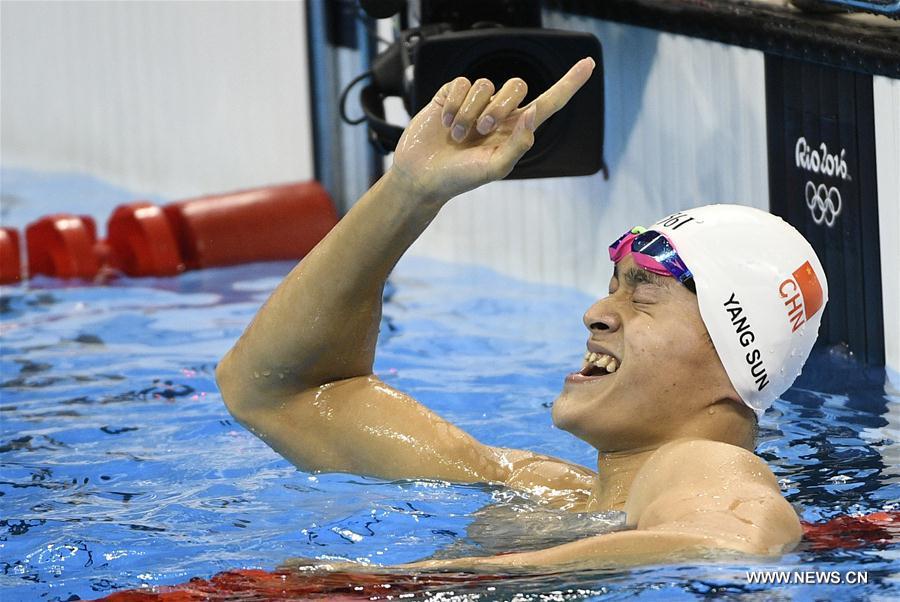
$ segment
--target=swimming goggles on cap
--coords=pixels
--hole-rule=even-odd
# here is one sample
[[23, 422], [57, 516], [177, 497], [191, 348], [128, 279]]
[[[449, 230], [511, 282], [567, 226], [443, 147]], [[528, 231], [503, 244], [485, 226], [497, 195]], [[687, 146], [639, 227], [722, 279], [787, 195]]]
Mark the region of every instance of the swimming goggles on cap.
[[654, 230], [647, 230], [643, 227], [637, 226], [624, 234], [609, 246], [610, 259], [616, 264], [631, 252], [637, 265], [646, 270], [660, 275], [673, 277], [693, 292], [696, 292], [692, 274], [680, 257], [672, 244], [664, 234]]

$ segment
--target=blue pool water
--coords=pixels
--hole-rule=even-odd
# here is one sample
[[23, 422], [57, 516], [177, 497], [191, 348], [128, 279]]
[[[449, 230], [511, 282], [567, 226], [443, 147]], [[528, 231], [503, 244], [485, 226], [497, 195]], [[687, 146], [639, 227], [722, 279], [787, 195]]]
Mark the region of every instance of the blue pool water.
[[[478, 551], [479, 533], [508, 534], [516, 529], [485, 519], [483, 508], [528, 508], [499, 488], [420, 481], [391, 482], [349, 475], [311, 475], [297, 471], [230, 418], [213, 383], [214, 367], [291, 264], [271, 263], [195, 272], [164, 279], [122, 279], [105, 286], [86, 286], [39, 278], [28, 285], [0, 290], [0, 596], [5, 601], [92, 599], [118, 589], [177, 583], [236, 567], [274, 568], [288, 557], [342, 558], [377, 563], [396, 563], [454, 551]], [[408, 392], [488, 444], [536, 450], [592, 466], [596, 458], [587, 445], [552, 427], [549, 408], [567, 373], [580, 363], [586, 337], [580, 316], [593, 298], [573, 290], [519, 282], [483, 269], [404, 258], [392, 278], [375, 370], [386, 382]], [[786, 494], [805, 520], [816, 521], [847, 514], [897, 509], [900, 496], [900, 396], [885, 386], [883, 371], [864, 370], [849, 356], [836, 349], [817, 352], [798, 382], [763, 419], [758, 451], [774, 468]], [[457, 599], [626, 599], [693, 600], [715, 595], [739, 599], [897, 599], [900, 595], [900, 554], [895, 546], [814, 552], [802, 548], [778, 561], [724, 561], [512, 580], [489, 591], [457, 589]], [[746, 569], [868, 571], [868, 585], [748, 585]], [[6, 202], [5, 224], [36, 206]], [[5, 172], [3, 188], [30, 198], [33, 193]], [[537, 534], [504, 535], [514, 547], [539, 542]], [[91, 198], [126, 201], [121, 191], [101, 189]], [[74, 183], [64, 177], [49, 188], [68, 190]], [[109, 212], [95, 206], [98, 222]]]
[[[229, 417], [214, 386], [213, 367], [290, 265], [277, 263], [196, 272], [169, 279], [121, 280], [110, 286], [72, 286], [41, 278], [29, 288], [5, 288], [2, 297], [2, 438], [0, 442], [2, 518], [0, 529], [3, 600], [92, 599], [114, 589], [173, 583], [235, 567], [273, 568], [289, 556], [337, 557], [385, 564], [421, 558], [465, 541], [472, 512], [504, 498], [502, 490], [422, 481], [389, 482], [348, 475], [311, 475], [297, 471]], [[596, 460], [588, 446], [551, 426], [549, 407], [566, 372], [579, 363], [585, 339], [579, 317], [591, 298], [575, 291], [518, 282], [482, 269], [404, 259], [392, 280], [393, 295], [387, 303], [376, 371], [384, 380], [411, 393], [488, 444], [532, 449], [590, 465]], [[788, 496], [807, 520], [894, 508], [898, 499], [897, 398], [885, 394], [883, 384], [838, 353], [816, 356], [814, 367], [763, 420], [759, 453], [773, 465]], [[515, 592], [534, 595], [569, 591], [570, 597], [692, 599], [714, 592], [753, 596], [744, 576], [745, 564], [714, 564], [649, 568], [617, 573], [575, 575], [555, 581], [514, 582]], [[804, 570], [868, 570], [869, 586], [828, 586], [828, 598], [895, 597], [899, 594], [897, 548], [789, 554], [782, 562], [751, 566], [800, 567]], [[814, 586], [781, 586], [788, 598], [817, 597]]]

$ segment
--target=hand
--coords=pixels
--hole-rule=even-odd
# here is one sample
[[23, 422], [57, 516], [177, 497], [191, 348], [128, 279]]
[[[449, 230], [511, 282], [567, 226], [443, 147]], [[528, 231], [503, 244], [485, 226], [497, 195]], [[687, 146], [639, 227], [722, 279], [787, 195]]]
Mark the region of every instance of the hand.
[[277, 570], [295, 572], [299, 573], [308, 572], [318, 573], [323, 572], [365, 572], [379, 567], [346, 560], [321, 559], [302, 557], [289, 557], [277, 566]]
[[351, 561], [343, 560], [322, 559], [299, 557], [286, 558], [276, 569], [280, 571], [299, 573], [352, 573], [356, 574], [369, 573], [388, 573], [395, 572], [399, 569], [407, 570], [430, 571], [450, 570], [467, 571], [475, 570], [491, 558], [477, 557], [469, 557], [449, 559], [427, 560], [396, 565], [369, 565]]
[[392, 171], [417, 192], [427, 197], [444, 201], [489, 182], [501, 179], [510, 173], [517, 162], [531, 147], [534, 141], [533, 131], [565, 105], [590, 77], [595, 65], [593, 59], [586, 58], [579, 61], [557, 82], [527, 106], [519, 107], [527, 92], [527, 85], [519, 78], [509, 79], [497, 93], [488, 79], [479, 79], [472, 84], [462, 76], [442, 86], [430, 103], [415, 116], [402, 135], [395, 152]]

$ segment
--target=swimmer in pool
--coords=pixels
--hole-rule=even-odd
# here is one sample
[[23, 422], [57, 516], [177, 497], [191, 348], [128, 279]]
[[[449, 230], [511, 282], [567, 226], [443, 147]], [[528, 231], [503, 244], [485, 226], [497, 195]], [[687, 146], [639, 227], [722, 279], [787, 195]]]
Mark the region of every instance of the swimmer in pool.
[[567, 377], [553, 407], [553, 422], [598, 449], [597, 470], [533, 452], [487, 446], [372, 374], [385, 280], [398, 260], [452, 197], [504, 177], [532, 145], [534, 130], [563, 107], [592, 75], [594, 61], [580, 60], [554, 85], [525, 107], [526, 83], [512, 78], [497, 91], [489, 81], [459, 78], [445, 84], [405, 130], [388, 171], [318, 245], [284, 279], [216, 369], [216, 378], [229, 412], [269, 445], [303, 471], [353, 473], [389, 479], [435, 479], [463, 483], [493, 483], [528, 492], [551, 506], [577, 512], [622, 510], [630, 530], [594, 536], [541, 550], [486, 557], [423, 561], [409, 566], [426, 569], [495, 570], [517, 567], [553, 569], [653, 563], [717, 551], [770, 557], [793, 549], [801, 538], [801, 524], [767, 464], [754, 453], [757, 416], [793, 382], [815, 339], [827, 290], [820, 262], [802, 237], [783, 221], [760, 210], [725, 205], [686, 210], [648, 227], [629, 230], [608, 249], [615, 266], [608, 293], [583, 314], [587, 335], [584, 367]]

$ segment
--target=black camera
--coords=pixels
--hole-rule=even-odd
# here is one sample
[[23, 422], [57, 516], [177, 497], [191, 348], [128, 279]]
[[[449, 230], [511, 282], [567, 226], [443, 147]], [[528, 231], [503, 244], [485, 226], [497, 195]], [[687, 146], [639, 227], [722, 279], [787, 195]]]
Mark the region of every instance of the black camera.
[[390, 152], [395, 148], [403, 129], [385, 121], [383, 103], [385, 96], [402, 96], [407, 113], [414, 115], [429, 102], [443, 84], [461, 75], [473, 80], [482, 77], [490, 79], [498, 90], [511, 77], [521, 77], [528, 85], [528, 95], [522, 103], [528, 103], [551, 86], [578, 60], [588, 56], [593, 58], [597, 66], [592, 76], [565, 108], [546, 121], [535, 133], [535, 143], [506, 178], [530, 178], [560, 176], [590, 175], [605, 167], [603, 156], [604, 103], [601, 43], [592, 34], [530, 27], [507, 27], [494, 22], [474, 23], [471, 29], [455, 30], [452, 22], [428, 24], [401, 32], [399, 40], [373, 60], [371, 83], [361, 92], [361, 101], [373, 144], [383, 152]]

